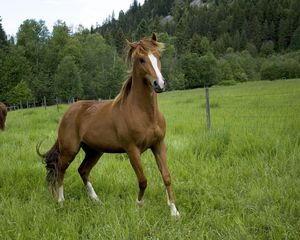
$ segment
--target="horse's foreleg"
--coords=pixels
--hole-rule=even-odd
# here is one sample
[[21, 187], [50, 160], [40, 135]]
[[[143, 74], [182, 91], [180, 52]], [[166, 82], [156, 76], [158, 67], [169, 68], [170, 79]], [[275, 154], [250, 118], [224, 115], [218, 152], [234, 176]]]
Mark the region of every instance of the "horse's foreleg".
[[180, 215], [175, 205], [175, 201], [171, 185], [171, 179], [167, 164], [166, 151], [166, 147], [164, 142], [160, 142], [159, 144], [155, 145], [152, 149], [152, 151], [155, 157], [157, 165], [161, 173], [164, 182], [165, 188], [166, 186], [167, 198], [168, 204], [171, 210], [171, 215], [175, 217], [179, 217]]
[[138, 180], [139, 186], [139, 192], [137, 202], [138, 204], [142, 205], [144, 202], [143, 198], [145, 190], [147, 186], [147, 180], [144, 174], [143, 169], [141, 163], [140, 156], [140, 152], [137, 148], [133, 148], [129, 150], [128, 149], [127, 153], [129, 157], [130, 161], [131, 164], [136, 174]]
[[100, 202], [100, 201], [90, 181], [89, 182], [89, 177], [91, 169], [94, 167], [103, 153], [94, 152], [86, 151], [86, 155], [83, 161], [78, 169], [78, 171], [82, 179], [84, 184], [86, 187], [88, 194], [91, 199], [95, 201]]

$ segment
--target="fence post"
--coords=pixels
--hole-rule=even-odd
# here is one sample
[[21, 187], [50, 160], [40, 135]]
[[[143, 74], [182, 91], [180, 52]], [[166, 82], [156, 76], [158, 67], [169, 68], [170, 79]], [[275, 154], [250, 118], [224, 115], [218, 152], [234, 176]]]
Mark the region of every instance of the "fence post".
[[46, 97], [45, 95], [43, 99], [44, 101], [43, 100], [45, 109], [46, 110], [47, 105], [46, 101]]
[[209, 89], [206, 85], [205, 87], [205, 91], [206, 105], [206, 109], [207, 123], [207, 127], [210, 131], [211, 123], [210, 114], [210, 110], [209, 95]]

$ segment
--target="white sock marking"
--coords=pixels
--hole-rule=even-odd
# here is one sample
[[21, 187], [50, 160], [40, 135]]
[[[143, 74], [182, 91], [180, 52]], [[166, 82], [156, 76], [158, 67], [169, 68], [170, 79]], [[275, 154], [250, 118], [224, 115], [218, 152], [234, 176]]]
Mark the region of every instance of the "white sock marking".
[[167, 197], [167, 201], [168, 205], [170, 208], [171, 212], [171, 216], [176, 217], [174, 218], [179, 218], [180, 216], [180, 214], [175, 205], [175, 203], [170, 202], [169, 197], [167, 190], [166, 191]]
[[157, 58], [152, 54], [150, 53], [148, 56], [154, 69], [158, 79], [157, 80], [158, 85], [163, 89], [164, 87], [164, 79], [162, 75], [160, 70], [159, 70], [157, 62]]
[[141, 206], [144, 204], [144, 199], [143, 198], [140, 200], [136, 199], [137, 204]]
[[60, 203], [64, 201], [65, 200], [64, 197], [63, 185], [61, 185], [58, 190], [58, 202]]
[[92, 184], [89, 182], [87, 182], [86, 186], [88, 194], [92, 199], [96, 201], [100, 201], [96, 193], [93, 188]]
[[178, 218], [180, 217], [179, 211], [177, 209], [174, 203], [172, 203], [168, 206], [170, 206], [171, 212], [171, 216]]

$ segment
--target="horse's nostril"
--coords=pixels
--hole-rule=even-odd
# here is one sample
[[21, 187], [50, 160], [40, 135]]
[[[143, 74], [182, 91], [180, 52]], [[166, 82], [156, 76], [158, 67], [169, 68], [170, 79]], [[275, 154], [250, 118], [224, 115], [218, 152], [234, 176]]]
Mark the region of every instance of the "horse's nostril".
[[158, 85], [157, 81], [154, 81], [153, 83], [155, 87], [158, 87]]

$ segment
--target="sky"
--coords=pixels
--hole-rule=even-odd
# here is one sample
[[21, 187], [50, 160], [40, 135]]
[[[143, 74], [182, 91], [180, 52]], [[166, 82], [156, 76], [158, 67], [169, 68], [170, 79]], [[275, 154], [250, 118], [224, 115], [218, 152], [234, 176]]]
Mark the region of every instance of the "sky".
[[[2, 19], [2, 25], [7, 35], [15, 36], [19, 27], [25, 19], [29, 19], [44, 20], [50, 32], [52, 31], [53, 24], [58, 20], [64, 20], [68, 26], [72, 26], [75, 28], [80, 24], [89, 29], [92, 25], [96, 26], [97, 23], [101, 25], [106, 18], [114, 12], [117, 19], [120, 10], [127, 11], [134, 0], [0, 0], [0, 16]], [[144, 0], [138, 0], [139, 3], [143, 4]]]

